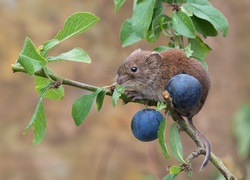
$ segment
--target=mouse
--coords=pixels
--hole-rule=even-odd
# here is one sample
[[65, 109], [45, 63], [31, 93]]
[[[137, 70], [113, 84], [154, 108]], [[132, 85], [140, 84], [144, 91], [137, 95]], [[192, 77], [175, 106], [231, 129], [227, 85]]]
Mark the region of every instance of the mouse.
[[127, 96], [132, 98], [132, 100], [140, 99], [151, 100], [157, 102], [165, 102], [164, 98], [162, 94], [165, 90], [167, 84], [171, 78], [179, 74], [187, 74], [192, 76], [198, 80], [201, 85], [202, 92], [201, 97], [195, 106], [190, 109], [186, 110], [180, 110], [176, 109], [181, 116], [186, 117], [188, 122], [190, 126], [199, 137], [202, 141], [206, 149], [206, 153], [205, 158], [201, 166], [200, 170], [204, 168], [207, 165], [210, 158], [211, 150], [211, 146], [209, 141], [196, 127], [193, 122], [193, 117], [200, 111], [204, 104], [207, 98], [209, 92], [210, 86], [210, 80], [208, 72], [203, 66], [200, 62], [192, 58], [187, 57], [183, 50], [179, 49], [173, 49], [167, 50], [160, 52], [150, 51], [146, 51], [139, 49], [137, 49], [130, 54], [122, 63], [119, 67], [117, 71], [116, 79], [116, 83], [126, 88], [125, 92]]

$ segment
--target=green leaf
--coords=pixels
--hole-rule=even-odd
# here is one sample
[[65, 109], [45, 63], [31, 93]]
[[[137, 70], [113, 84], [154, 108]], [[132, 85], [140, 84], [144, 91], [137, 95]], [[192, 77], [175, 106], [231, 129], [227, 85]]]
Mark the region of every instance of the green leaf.
[[153, 43], [157, 41], [160, 36], [160, 32], [156, 33], [155, 33], [151, 30], [149, 31], [148, 32], [148, 33], [145, 38], [149, 43]]
[[136, 33], [134, 31], [132, 27], [132, 20], [130, 19], [126, 19], [122, 25], [120, 33], [120, 41], [122, 42], [122, 46], [125, 47], [130, 45], [141, 40], [140, 36]]
[[153, 13], [152, 21], [151, 26], [148, 31], [146, 36], [146, 40], [151, 43], [153, 43], [157, 41], [160, 36], [160, 33], [163, 32], [164, 34], [168, 34], [166, 33], [165, 33], [164, 29], [167, 29], [169, 25], [170, 21], [171, 23], [171, 18], [163, 14], [162, 15], [164, 8], [161, 3], [160, 1], [156, 1], [155, 6]]
[[177, 11], [177, 12], [173, 14], [172, 19], [173, 27], [176, 33], [178, 33], [180, 35], [187, 36], [185, 37], [191, 38], [195, 38], [195, 29], [191, 19], [189, 16], [181, 11]]
[[188, 173], [187, 173], [189, 178], [193, 179], [192, 178], [192, 174], [193, 176], [192, 171], [188, 171]]
[[150, 26], [153, 14], [154, 6], [156, 0], [145, 0], [143, 1], [137, 1], [136, 5], [133, 12], [132, 21], [132, 27], [134, 31], [139, 37], [144, 38], [146, 37], [148, 30]]
[[166, 103], [162, 102], [157, 102], [157, 106], [156, 111], [159, 111], [166, 108], [167, 107]]
[[238, 152], [241, 158], [244, 159], [250, 156], [250, 135], [249, 131], [250, 127], [250, 106], [249, 104], [245, 104], [244, 106], [243, 104], [235, 114], [233, 119], [233, 123], [232, 125], [234, 134], [236, 138]]
[[169, 27], [170, 22], [171, 24], [172, 19], [169, 17], [163, 14], [159, 16], [154, 19], [152, 23], [152, 29], [155, 35], [156, 34], [157, 34], [161, 32], [162, 30], [164, 33], [164, 29], [168, 29]]
[[51, 39], [53, 40], [50, 40], [44, 43], [43, 48], [41, 51], [41, 55], [44, 57], [46, 57], [46, 56], [50, 49], [51, 49], [55, 46], [60, 43], [60, 41], [56, 39]]
[[42, 103], [41, 104], [39, 107], [39, 109], [37, 115], [33, 118], [35, 118], [34, 121], [33, 125], [34, 133], [34, 138], [32, 142], [34, 143], [32, 144], [37, 144], [41, 143], [45, 136], [46, 132], [46, 119], [44, 109]]
[[33, 126], [34, 128], [34, 136], [33, 143], [35, 144], [39, 144], [41, 142], [45, 135], [46, 131], [46, 119], [43, 106], [41, 101], [39, 101], [37, 105], [34, 113], [28, 125], [25, 129], [23, 133], [25, 135], [27, 135], [29, 129]]
[[158, 137], [160, 146], [161, 146], [162, 153], [163, 153], [166, 159], [170, 159], [170, 157], [166, 144], [165, 132], [166, 126], [166, 119], [164, 118], [161, 122], [159, 126]]
[[186, 6], [181, 6], [180, 8], [182, 12], [188, 15], [189, 16], [193, 16], [193, 12]]
[[115, 87], [115, 89], [112, 96], [112, 104], [114, 108], [116, 107], [118, 100], [122, 93], [124, 92], [125, 88], [124, 87], [117, 84]]
[[96, 98], [96, 107], [97, 111], [100, 111], [102, 107], [105, 96], [107, 92], [108, 91], [103, 90], [99, 92]]
[[33, 126], [34, 136], [33, 143], [35, 144], [39, 144], [44, 139], [46, 132], [46, 119], [44, 109], [42, 103], [43, 96], [44, 96], [46, 92], [49, 87], [48, 85], [43, 89], [43, 93], [41, 94], [38, 102], [34, 113], [28, 125], [25, 129], [23, 133], [25, 135], [27, 135], [28, 130]]
[[52, 62], [55, 61], [67, 60], [72, 61], [88, 63], [91, 63], [91, 60], [87, 53], [82, 49], [80, 48], [75, 48], [67, 52], [61, 54], [55, 57], [51, 56], [47, 58], [47, 60]]
[[175, 174], [169, 174], [162, 179], [163, 180], [175, 180], [176, 176]]
[[183, 151], [181, 142], [179, 133], [178, 129], [176, 125], [176, 123], [175, 123], [171, 126], [170, 131], [170, 148], [174, 157], [179, 161], [182, 163], [186, 163], [184, 159], [183, 158]]
[[192, 3], [188, 3], [182, 6], [187, 6], [193, 13], [193, 14], [199, 18], [204, 19], [210, 22], [214, 27], [216, 29], [221, 31], [223, 37], [226, 37], [228, 32], [228, 22], [226, 18], [220, 11], [215, 8], [210, 4], [206, 4], [202, 5]]
[[196, 59], [198, 60], [203, 64], [205, 68], [209, 68], [208, 67], [204, 60], [205, 60], [206, 55], [212, 50], [209, 46], [202, 41], [197, 35], [195, 39], [188, 39], [188, 41], [191, 45], [191, 49], [193, 50], [192, 56]]
[[82, 124], [82, 123], [86, 118], [89, 113], [92, 106], [94, 100], [98, 94], [98, 93], [102, 91], [101, 87], [94, 92], [90, 94], [86, 95], [85, 95], [81, 97], [73, 103], [72, 108], [72, 116], [74, 120], [76, 125], [79, 126]]
[[196, 31], [203, 35], [206, 39], [207, 36], [211, 36], [212, 37], [217, 36], [217, 31], [214, 27], [209, 21], [202, 19], [199, 18], [195, 16], [192, 16], [191, 18], [195, 27]]
[[85, 31], [91, 27], [95, 24], [101, 19], [93, 14], [86, 12], [78, 12], [73, 14], [68, 18], [66, 19], [63, 29], [61, 29], [53, 39], [46, 42], [45, 43], [43, 49], [43, 50], [41, 53], [43, 57], [45, 57], [51, 48], [52, 48], [61, 42], [69, 38], [79, 34]]
[[164, 8], [161, 3], [160, 4], [156, 4], [160, 2], [158, 1], [157, 1], [155, 5], [156, 6], [153, 11], [152, 23], [151, 27], [152, 25], [152, 30], [156, 29], [155, 27], [155, 25], [156, 27], [159, 22], [159, 20], [163, 14], [162, 15]]
[[187, 0], [176, 0], [176, 4], [181, 4], [186, 3]]
[[75, 13], [68, 18], [67, 19], [64, 24], [64, 28], [58, 32], [58, 34], [52, 39], [56, 39], [62, 41], [67, 39], [71, 37], [81, 33], [85, 31], [95, 24], [101, 19], [99, 18], [93, 14], [86, 12], [78, 12], [76, 13]]
[[47, 63], [46, 59], [45, 59], [37, 52], [35, 47], [31, 40], [27, 37], [25, 40], [23, 49], [22, 50], [18, 58], [18, 61], [17, 61], [25, 70], [30, 76], [33, 76], [35, 72], [45, 66]]
[[170, 169], [170, 174], [178, 175], [182, 170], [183, 169], [179, 166], [171, 166]]
[[[43, 98], [47, 98], [55, 100], [61, 100], [64, 96], [64, 90], [63, 86], [59, 86], [59, 88], [55, 89], [51, 88], [47, 90], [43, 97]], [[38, 76], [36, 76], [35, 84], [36, 84], [35, 88], [39, 95], [41, 95], [43, 93], [44, 89], [44, 87], [51, 86], [53, 82], [50, 80], [49, 79]]]
[[115, 6], [115, 12], [118, 12], [119, 10], [126, 0], [114, 0]]
[[187, 58], [190, 58], [192, 55], [193, 51], [191, 49], [191, 44], [190, 44], [184, 48], [184, 52]]
[[200, 5], [211, 5], [208, 0], [187, 0], [187, 3], [192, 3]]
[[163, 46], [159, 46], [155, 48], [154, 47], [154, 51], [160, 52], [168, 50], [173, 49], [172, 47]]

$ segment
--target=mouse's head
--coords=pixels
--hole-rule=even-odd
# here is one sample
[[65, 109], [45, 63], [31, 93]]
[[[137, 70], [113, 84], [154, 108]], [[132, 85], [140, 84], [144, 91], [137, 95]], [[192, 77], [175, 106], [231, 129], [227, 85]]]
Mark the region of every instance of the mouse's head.
[[144, 51], [138, 49], [133, 52], [126, 58], [118, 69], [116, 78], [116, 82], [120, 85], [124, 86], [125, 88], [129, 90], [133, 90], [137, 91], [141, 89], [146, 88], [151, 84], [154, 84], [155, 78], [156, 77], [157, 77], [160, 72], [160, 68], [162, 64], [162, 59], [160, 55], [156, 52]]

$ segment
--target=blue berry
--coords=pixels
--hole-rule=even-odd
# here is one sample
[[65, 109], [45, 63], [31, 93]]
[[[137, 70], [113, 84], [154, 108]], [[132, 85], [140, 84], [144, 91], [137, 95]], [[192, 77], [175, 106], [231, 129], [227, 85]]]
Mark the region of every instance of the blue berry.
[[185, 111], [193, 108], [199, 101], [202, 95], [202, 89], [201, 85], [198, 80], [194, 77], [190, 75], [186, 74], [178, 74], [170, 79], [166, 87], [166, 89], [170, 94], [173, 100], [173, 105], [178, 109], [182, 111]]
[[163, 118], [162, 114], [160, 112], [153, 109], [144, 109], [139, 111], [133, 116], [133, 118], [131, 124], [131, 129], [134, 135], [137, 139], [145, 142], [152, 141], [158, 138], [158, 127]]

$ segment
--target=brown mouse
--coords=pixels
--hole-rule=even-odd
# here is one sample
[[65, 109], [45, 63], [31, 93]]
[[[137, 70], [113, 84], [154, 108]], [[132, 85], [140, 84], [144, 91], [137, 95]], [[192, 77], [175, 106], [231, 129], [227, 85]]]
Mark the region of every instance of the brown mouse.
[[193, 116], [199, 112], [203, 106], [207, 97], [210, 87], [210, 79], [207, 71], [198, 61], [191, 58], [187, 58], [185, 54], [182, 50], [178, 49], [167, 50], [162, 52], [143, 51], [139, 49], [131, 53], [123, 62], [117, 71], [116, 82], [126, 88], [126, 92], [128, 96], [133, 98], [133, 100], [138, 99], [145, 99], [164, 102], [162, 94], [167, 84], [172, 77], [178, 74], [188, 74], [194, 77], [198, 80], [202, 87], [202, 95], [197, 105], [188, 111], [184, 111], [182, 112], [177, 110], [182, 116], [187, 117], [189, 124], [202, 140], [206, 148], [206, 155], [202, 165], [201, 169], [206, 166], [210, 158], [210, 144], [206, 137], [195, 127], [192, 120]]

